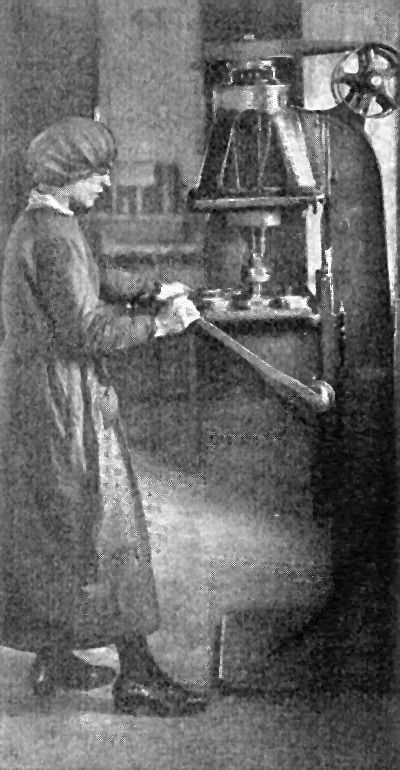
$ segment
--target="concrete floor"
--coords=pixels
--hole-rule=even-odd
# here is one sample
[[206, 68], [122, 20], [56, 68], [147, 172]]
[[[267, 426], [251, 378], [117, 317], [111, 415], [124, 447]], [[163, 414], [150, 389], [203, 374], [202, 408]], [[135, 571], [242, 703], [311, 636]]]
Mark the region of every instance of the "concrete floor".
[[[382, 770], [397, 767], [396, 725], [400, 725], [398, 705], [395, 698], [368, 696], [350, 689], [334, 697], [323, 691], [311, 696], [306, 682], [310, 674], [307, 656], [292, 653], [266, 657], [275, 640], [308, 617], [323, 601], [329, 586], [329, 530], [314, 524], [309, 505], [287, 511], [269, 507], [257, 516], [249, 516], [246, 501], [221, 494], [221, 489], [202, 486], [197, 479], [172, 472], [142, 452], [136, 459], [153, 542], [153, 558], [163, 617], [162, 628], [149, 639], [159, 663], [174, 677], [207, 688], [209, 684], [210, 649], [216, 625], [227, 608], [243, 611], [229, 616], [225, 642], [224, 675], [242, 685], [263, 674], [264, 695], [224, 696], [213, 690], [208, 712], [193, 719], [122, 718], [113, 714], [110, 688], [84, 693], [59, 693], [47, 703], [38, 704], [28, 690], [27, 677], [32, 656], [0, 647], [0, 673], [1, 679], [0, 766], [3, 770], [62, 768], [118, 768], [183, 770], [187, 768], [281, 770], [288, 768], [372, 768]], [[266, 619], [261, 639], [244, 621], [243, 610], [251, 608], [256, 615], [262, 608]], [[118, 662], [114, 648], [86, 652], [91, 661]]]

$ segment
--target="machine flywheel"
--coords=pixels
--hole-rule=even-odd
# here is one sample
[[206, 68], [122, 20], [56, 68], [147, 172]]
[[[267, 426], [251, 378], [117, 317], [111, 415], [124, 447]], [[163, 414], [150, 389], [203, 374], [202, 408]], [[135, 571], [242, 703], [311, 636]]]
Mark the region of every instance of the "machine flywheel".
[[398, 77], [400, 70], [400, 57], [398, 52], [388, 45], [377, 43], [368, 43], [355, 50], [350, 51], [338, 62], [333, 71], [331, 79], [331, 87], [333, 95], [337, 104], [345, 104], [354, 112], [365, 118], [384, 118], [400, 106], [398, 92]]

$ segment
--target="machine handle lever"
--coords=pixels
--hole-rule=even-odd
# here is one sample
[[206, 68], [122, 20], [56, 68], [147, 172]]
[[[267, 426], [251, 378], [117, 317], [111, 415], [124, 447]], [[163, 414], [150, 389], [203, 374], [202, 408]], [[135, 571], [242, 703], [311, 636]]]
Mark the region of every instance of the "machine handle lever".
[[326, 405], [327, 410], [333, 407], [335, 400], [335, 392], [333, 388], [330, 384], [325, 381], [313, 378], [313, 382], [310, 388], [320, 397], [322, 402]]
[[208, 334], [219, 341], [228, 349], [232, 351], [248, 362], [258, 373], [265, 382], [281, 395], [295, 402], [299, 401], [308, 406], [316, 413], [322, 413], [331, 409], [335, 402], [335, 394], [333, 389], [328, 383], [315, 380], [310, 387], [270, 365], [254, 353], [213, 324], [201, 318], [195, 322]]

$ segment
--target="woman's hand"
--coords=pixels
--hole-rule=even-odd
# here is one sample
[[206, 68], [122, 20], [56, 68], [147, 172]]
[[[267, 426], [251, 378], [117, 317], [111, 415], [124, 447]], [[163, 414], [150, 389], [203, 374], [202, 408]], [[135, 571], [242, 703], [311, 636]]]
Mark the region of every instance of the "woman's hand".
[[178, 296], [165, 303], [158, 313], [155, 319], [156, 327], [155, 337], [159, 337], [168, 335], [181, 333], [185, 329], [192, 323], [200, 317], [200, 315], [195, 306], [186, 296]]
[[184, 284], [179, 282], [173, 282], [169, 283], [161, 283], [158, 291], [157, 298], [161, 301], [166, 301], [171, 300], [177, 297], [183, 296], [187, 297], [190, 292], [190, 288]]

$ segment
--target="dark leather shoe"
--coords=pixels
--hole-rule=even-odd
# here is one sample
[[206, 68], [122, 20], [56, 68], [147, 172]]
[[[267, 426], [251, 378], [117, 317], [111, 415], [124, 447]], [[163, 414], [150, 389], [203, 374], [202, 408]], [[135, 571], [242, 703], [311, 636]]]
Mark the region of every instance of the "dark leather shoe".
[[31, 670], [31, 682], [35, 694], [42, 697], [51, 695], [57, 687], [69, 689], [88, 690], [111, 684], [115, 680], [116, 672], [112, 667], [94, 666], [76, 657], [72, 652], [59, 654], [47, 650], [38, 653]]
[[139, 682], [128, 676], [124, 677], [120, 675], [113, 686], [113, 696], [115, 709], [117, 713], [133, 715], [141, 714], [150, 716], [171, 717], [177, 717], [192, 716], [205, 710], [208, 704], [208, 699], [206, 695], [191, 691], [179, 684], [168, 680], [160, 684], [150, 681], [143, 683]]

